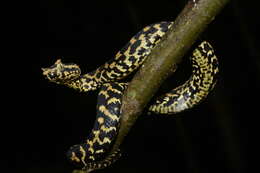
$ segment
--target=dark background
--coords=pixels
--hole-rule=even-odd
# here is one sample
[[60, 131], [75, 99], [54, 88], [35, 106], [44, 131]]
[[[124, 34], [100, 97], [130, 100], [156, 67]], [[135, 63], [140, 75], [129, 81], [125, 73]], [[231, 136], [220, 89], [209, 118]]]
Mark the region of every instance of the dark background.
[[[168, 0], [153, 1], [149, 0], [80, 1], [58, 0], [41, 0], [39, 9], [40, 15], [34, 20], [40, 23], [39, 28], [30, 34], [35, 40], [35, 51], [39, 50], [27, 64], [29, 68], [27, 80], [19, 82], [27, 89], [18, 92], [21, 96], [11, 101], [18, 105], [14, 110], [20, 113], [10, 117], [13, 127], [5, 132], [9, 138], [10, 143], [11, 149], [2, 148], [8, 155], [2, 158], [3, 164], [20, 173], [71, 172], [73, 168], [64, 156], [69, 146], [79, 142], [87, 136], [94, 124], [97, 91], [86, 94], [79, 93], [68, 88], [50, 83], [44, 79], [41, 73], [41, 67], [47, 67], [53, 64], [57, 58], [62, 57], [63, 62], [73, 62], [79, 64], [85, 73], [95, 69], [113, 56], [135, 33], [148, 24], [163, 21], [170, 21], [174, 20], [187, 1], [179, 0], [172, 1]], [[233, 1], [220, 13], [198, 40], [207, 40], [211, 42], [215, 49], [220, 62], [220, 79], [215, 89], [203, 103], [191, 110], [181, 113], [179, 117], [168, 116], [144, 115], [140, 117], [124, 141], [122, 158], [111, 167], [97, 172], [147, 172], [218, 173], [243, 173], [248, 171], [251, 144], [249, 134], [249, 125], [258, 129], [253, 123], [259, 114], [256, 110], [259, 103], [256, 99], [258, 94], [260, 73], [259, 40], [259, 1], [252, 1], [248, 4], [243, 1]], [[184, 82], [189, 76], [191, 71], [189, 62], [184, 60], [175, 75], [165, 82], [162, 88], [171, 88]]]

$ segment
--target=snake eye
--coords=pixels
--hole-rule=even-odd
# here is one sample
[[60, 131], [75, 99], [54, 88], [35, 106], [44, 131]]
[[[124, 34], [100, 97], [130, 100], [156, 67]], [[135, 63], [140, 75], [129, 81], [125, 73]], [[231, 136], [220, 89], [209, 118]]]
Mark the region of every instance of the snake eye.
[[50, 80], [54, 80], [56, 78], [56, 74], [54, 72], [50, 72], [48, 75], [48, 77]]
[[50, 77], [54, 77], [55, 76], [53, 72], [52, 71], [49, 75]]

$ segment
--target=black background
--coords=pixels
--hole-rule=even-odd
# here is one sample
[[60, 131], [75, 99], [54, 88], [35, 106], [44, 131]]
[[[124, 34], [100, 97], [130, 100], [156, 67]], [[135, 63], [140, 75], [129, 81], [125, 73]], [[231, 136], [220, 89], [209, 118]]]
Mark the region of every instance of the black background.
[[[25, 81], [21, 78], [20, 84], [25, 88], [10, 101], [16, 105], [12, 111], [16, 111], [20, 113], [10, 116], [11, 124], [9, 129], [4, 131], [8, 137], [7, 143], [10, 148], [2, 148], [8, 154], [2, 158], [3, 164], [16, 171], [29, 173], [54, 172], [70, 172], [74, 169], [65, 158], [65, 154], [69, 146], [77, 143], [87, 136], [91, 129], [95, 119], [96, 97], [97, 91], [86, 94], [79, 93], [68, 88], [50, 83], [44, 79], [41, 73], [41, 67], [47, 67], [53, 64], [57, 58], [61, 57], [64, 62], [73, 62], [79, 64], [85, 73], [93, 70], [115, 55], [118, 50], [136, 33], [146, 25], [161, 21], [170, 21], [174, 20], [187, 1], [177, 0], [173, 1], [167, 0], [154, 1], [148, 0], [80, 1], [58, 0], [42, 0], [37, 10], [40, 14], [34, 21], [40, 23], [39, 28], [29, 33], [36, 41], [34, 58], [28, 60], [26, 64], [29, 70]], [[215, 49], [220, 62], [220, 79], [215, 89], [203, 103], [191, 110], [181, 113], [177, 119], [171, 116], [142, 115], [138, 120], [124, 141], [122, 158], [111, 167], [97, 172], [164, 172], [201, 173], [230, 172], [238, 173], [247, 172], [250, 156], [249, 148], [251, 148], [249, 133], [249, 128], [257, 118], [260, 112], [256, 112], [258, 104], [257, 97], [259, 89], [260, 65], [258, 36], [259, 22], [259, 2], [251, 0], [249, 4], [242, 1], [233, 1], [220, 13], [201, 36], [199, 40], [207, 40], [211, 42]], [[182, 83], [189, 77], [191, 71], [189, 62], [184, 60], [176, 74], [161, 87], [169, 89]]]

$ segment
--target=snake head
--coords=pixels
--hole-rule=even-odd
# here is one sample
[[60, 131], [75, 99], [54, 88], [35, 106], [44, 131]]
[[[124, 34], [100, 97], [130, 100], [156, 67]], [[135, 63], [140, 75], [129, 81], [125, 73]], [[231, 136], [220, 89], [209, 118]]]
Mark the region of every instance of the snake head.
[[42, 68], [43, 74], [49, 81], [54, 82], [59, 84], [60, 83], [64, 83], [72, 81], [80, 77], [81, 71], [78, 65], [74, 64], [63, 64], [59, 58], [55, 63], [55, 64], [50, 67], [46, 68]]

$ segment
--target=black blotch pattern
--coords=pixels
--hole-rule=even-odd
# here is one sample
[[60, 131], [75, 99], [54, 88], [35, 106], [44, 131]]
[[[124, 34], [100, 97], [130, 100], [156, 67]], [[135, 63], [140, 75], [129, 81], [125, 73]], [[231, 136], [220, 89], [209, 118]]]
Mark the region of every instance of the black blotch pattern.
[[158, 31], [158, 29], [154, 28], [153, 25], [150, 25], [150, 26], [149, 30], [148, 30], [143, 33], [147, 36], [151, 35]]
[[134, 64], [135, 63], [137, 59], [133, 56], [130, 56], [129, 59], [129, 61], [133, 62], [131, 63]]
[[138, 40], [136, 41], [131, 45], [129, 54], [131, 55], [135, 53], [137, 48], [141, 45], [141, 40]]
[[154, 36], [154, 40], [155, 38], [154, 43], [155, 43], [162, 38], [161, 36], [157, 34], [158, 35]]
[[167, 32], [169, 30], [169, 26], [173, 23], [171, 22], [161, 22], [160, 24], [161, 28], [162, 33], [163, 32]]
[[[142, 47], [138, 50], [138, 55], [142, 55], [148, 50]], [[137, 60], [133, 57], [135, 60], [135, 61]]]

